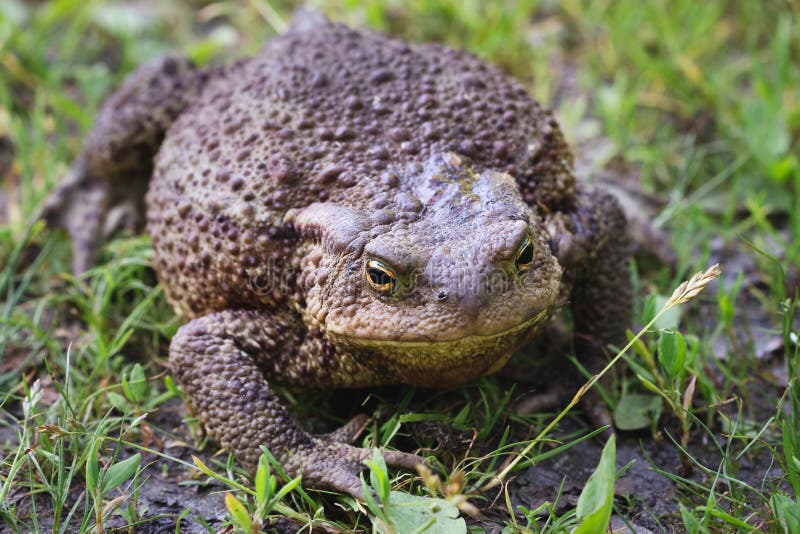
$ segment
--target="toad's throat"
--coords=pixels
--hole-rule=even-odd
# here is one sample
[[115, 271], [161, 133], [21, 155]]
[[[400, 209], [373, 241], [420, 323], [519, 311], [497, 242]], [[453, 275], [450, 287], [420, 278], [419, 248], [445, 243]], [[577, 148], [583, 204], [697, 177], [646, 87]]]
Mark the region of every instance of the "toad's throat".
[[513, 352], [536, 334], [550, 313], [546, 308], [527, 320], [508, 329], [493, 334], [464, 336], [447, 340], [387, 340], [367, 338], [356, 338], [329, 332], [331, 339], [345, 352], [370, 369], [388, 383], [396, 383], [424, 387], [438, 388], [455, 386], [485, 375], [491, 374], [503, 367]]

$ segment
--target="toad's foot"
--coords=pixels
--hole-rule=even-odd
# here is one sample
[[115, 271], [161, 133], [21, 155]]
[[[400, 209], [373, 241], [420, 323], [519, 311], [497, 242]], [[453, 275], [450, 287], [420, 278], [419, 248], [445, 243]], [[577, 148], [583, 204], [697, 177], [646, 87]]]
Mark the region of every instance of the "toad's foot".
[[[292, 455], [289, 464], [290, 470], [296, 461], [298, 466], [297, 471], [302, 474], [304, 485], [312, 487], [330, 489], [348, 494], [358, 499], [362, 498], [362, 483], [359, 475], [365, 468], [363, 461], [372, 457], [373, 453], [370, 449], [356, 447], [319, 438], [314, 438], [308, 446], [301, 448]], [[416, 455], [397, 451], [383, 451], [383, 458], [388, 466], [413, 471], [419, 465], [424, 463], [424, 459]]]

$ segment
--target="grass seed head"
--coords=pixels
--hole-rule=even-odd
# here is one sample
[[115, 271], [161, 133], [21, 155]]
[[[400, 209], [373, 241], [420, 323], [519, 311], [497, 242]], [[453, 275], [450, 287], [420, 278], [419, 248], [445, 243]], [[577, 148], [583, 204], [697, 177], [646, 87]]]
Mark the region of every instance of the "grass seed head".
[[714, 264], [704, 272], [699, 272], [692, 276], [688, 281], [684, 281], [673, 293], [665, 305], [665, 308], [670, 307], [690, 301], [698, 295], [710, 282], [718, 277], [722, 271], [719, 264]]

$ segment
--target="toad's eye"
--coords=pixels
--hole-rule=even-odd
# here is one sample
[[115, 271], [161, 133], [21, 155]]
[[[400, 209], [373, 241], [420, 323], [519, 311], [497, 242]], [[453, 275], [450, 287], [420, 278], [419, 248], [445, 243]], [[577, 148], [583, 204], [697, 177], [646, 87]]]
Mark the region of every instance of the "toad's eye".
[[365, 265], [365, 276], [367, 281], [371, 288], [380, 293], [385, 294], [393, 294], [397, 288], [397, 277], [394, 271], [385, 263], [376, 259], [369, 259]]
[[530, 269], [533, 264], [533, 243], [530, 237], [526, 237], [522, 242], [516, 253], [515, 260], [515, 265], [518, 272], [524, 272]]

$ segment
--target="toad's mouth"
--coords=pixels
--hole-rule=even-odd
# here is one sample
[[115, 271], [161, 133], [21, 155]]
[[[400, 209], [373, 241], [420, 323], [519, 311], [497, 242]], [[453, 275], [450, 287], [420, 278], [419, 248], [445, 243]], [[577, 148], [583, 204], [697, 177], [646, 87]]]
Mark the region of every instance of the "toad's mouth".
[[439, 348], [458, 346], [468, 346], [473, 347], [490, 346], [499, 341], [519, 336], [545, 320], [548, 316], [548, 310], [544, 309], [523, 322], [499, 332], [488, 334], [474, 334], [442, 339], [394, 339], [357, 337], [333, 330], [329, 330], [329, 334], [352, 346], [367, 348], [374, 347], [393, 348], [409, 350]]
[[359, 362], [390, 383], [399, 383], [434, 388], [451, 387], [494, 372], [501, 368], [516, 349], [539, 330], [540, 326], [549, 316], [549, 309], [537, 313], [521, 323], [501, 331], [489, 334], [471, 334], [440, 339], [381, 339], [347, 336], [330, 332], [330, 338], [344, 350], [350, 353]]

